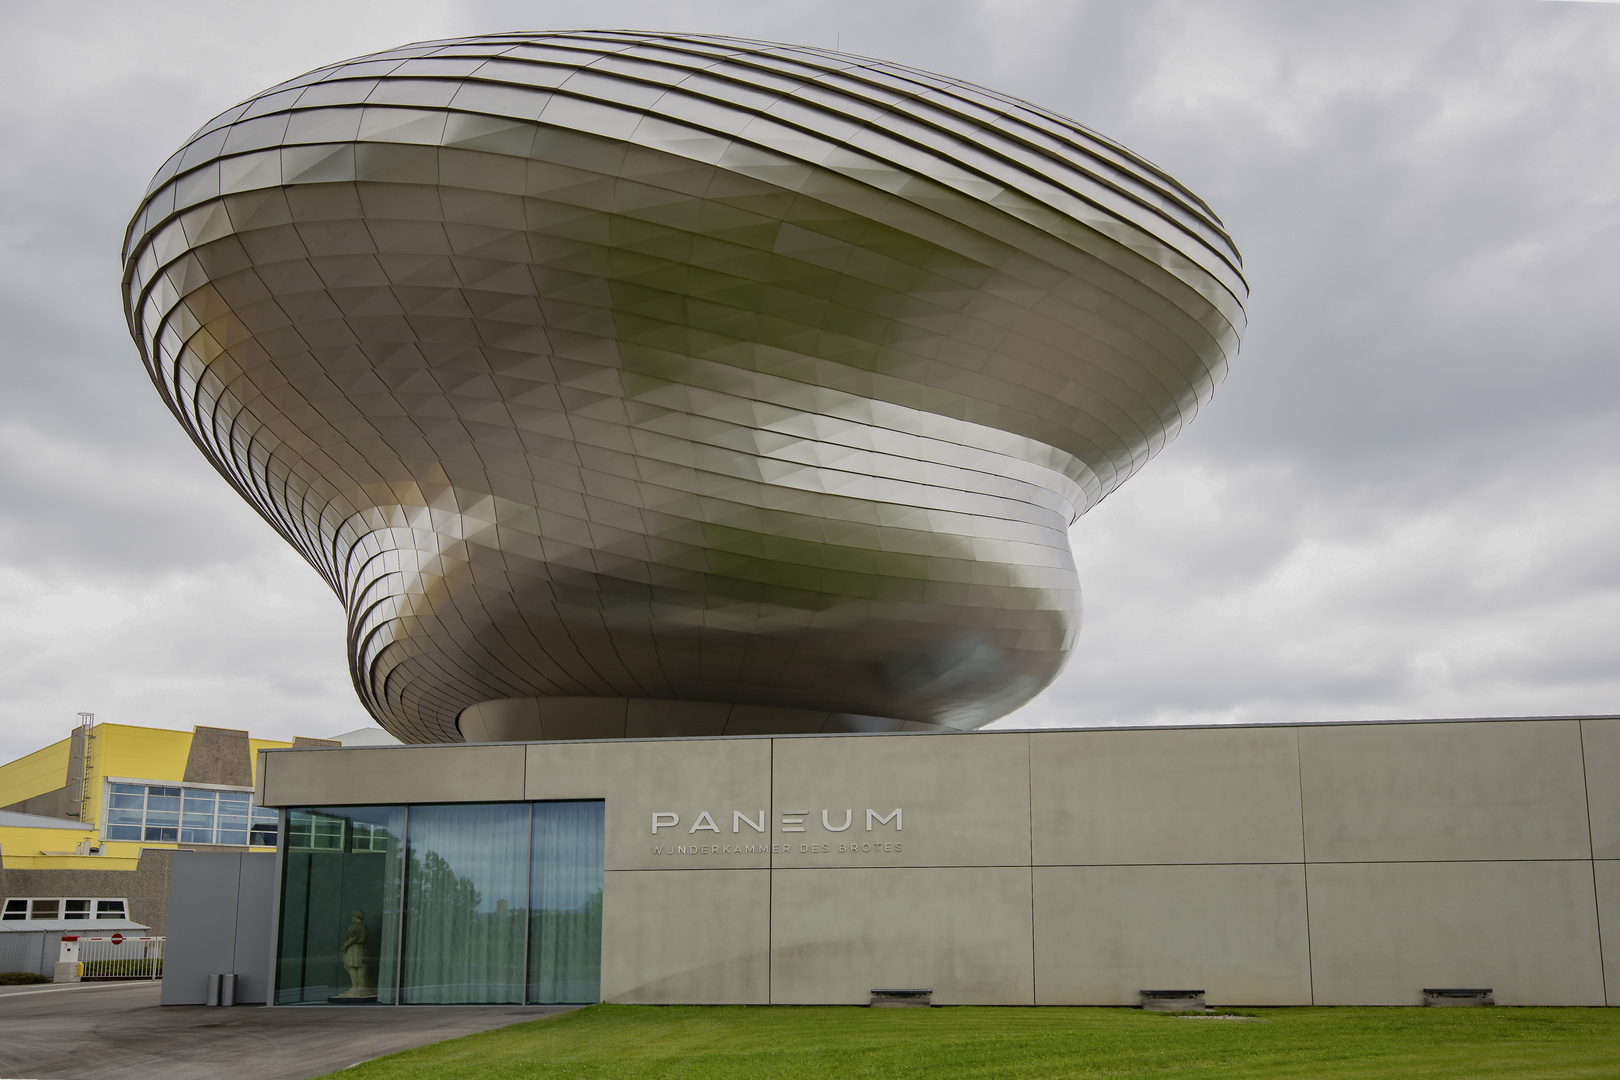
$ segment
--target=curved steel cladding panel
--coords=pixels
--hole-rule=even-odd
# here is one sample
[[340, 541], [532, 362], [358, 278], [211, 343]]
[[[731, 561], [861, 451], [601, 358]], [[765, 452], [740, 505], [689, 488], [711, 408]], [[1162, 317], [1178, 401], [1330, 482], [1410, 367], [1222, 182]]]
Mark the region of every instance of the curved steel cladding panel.
[[[131, 330], [163, 398], [219, 470], [322, 574], [347, 606], [353, 682], [372, 715], [407, 742], [459, 740], [462, 711], [506, 699], [643, 699], [755, 706], [742, 730], [895, 723], [974, 728], [1022, 704], [1054, 678], [1077, 636], [1079, 593], [1065, 528], [1161, 449], [1209, 396], [1237, 349], [1246, 292], [1234, 246], [1204, 203], [1140, 157], [1057, 115], [957, 81], [838, 53], [714, 37], [616, 32], [500, 35], [418, 44], [324, 68], [270, 89], [208, 123], [158, 172], [127, 233], [124, 290]], [[570, 733], [624, 734], [618, 723]]]

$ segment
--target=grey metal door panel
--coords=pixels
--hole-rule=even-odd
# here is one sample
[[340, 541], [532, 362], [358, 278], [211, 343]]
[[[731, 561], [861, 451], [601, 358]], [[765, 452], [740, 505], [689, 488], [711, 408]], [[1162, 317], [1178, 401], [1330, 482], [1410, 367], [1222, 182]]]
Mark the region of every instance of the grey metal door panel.
[[167, 934], [161, 1004], [206, 1004], [207, 975], [234, 970], [238, 899], [243, 857], [241, 853], [177, 851], [173, 858], [169, 882]]
[[242, 855], [236, 914], [235, 962], [230, 969], [238, 974], [236, 1001], [240, 1003], [266, 1003], [269, 999], [270, 981], [269, 960], [272, 944], [276, 857], [271, 853], [251, 853]]

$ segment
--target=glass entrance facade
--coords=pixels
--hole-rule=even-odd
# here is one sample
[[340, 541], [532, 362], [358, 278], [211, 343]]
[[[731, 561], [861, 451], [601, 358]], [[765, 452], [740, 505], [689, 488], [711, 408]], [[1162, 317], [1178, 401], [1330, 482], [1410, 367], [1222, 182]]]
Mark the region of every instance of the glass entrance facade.
[[287, 810], [276, 995], [276, 1004], [442, 1004], [587, 1003], [599, 1000], [604, 804], [600, 801], [303, 808]]

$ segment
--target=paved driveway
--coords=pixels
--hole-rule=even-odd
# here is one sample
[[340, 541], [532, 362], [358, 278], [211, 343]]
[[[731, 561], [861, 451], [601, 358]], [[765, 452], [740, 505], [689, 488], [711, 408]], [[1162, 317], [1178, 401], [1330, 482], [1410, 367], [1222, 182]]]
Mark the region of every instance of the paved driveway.
[[48, 1080], [198, 1080], [234, 1077], [244, 1080], [303, 1080], [392, 1052], [565, 1011], [570, 1007], [261, 1007], [160, 1006], [158, 983], [82, 984], [69, 987], [0, 987], [0, 1077]]

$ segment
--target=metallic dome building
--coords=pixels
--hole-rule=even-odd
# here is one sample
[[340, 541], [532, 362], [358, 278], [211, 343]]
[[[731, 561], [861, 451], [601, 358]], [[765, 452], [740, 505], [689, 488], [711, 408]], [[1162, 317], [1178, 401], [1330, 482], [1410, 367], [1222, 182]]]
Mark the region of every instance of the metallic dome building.
[[1025, 703], [1058, 673], [1078, 634], [1079, 592], [1066, 527], [1143, 465], [1206, 402], [1238, 348], [1246, 290], [1235, 246], [1205, 204], [1144, 159], [1060, 116], [956, 80], [839, 53], [711, 36], [622, 32], [506, 33], [413, 45], [331, 65], [272, 88], [212, 119], [158, 171], [126, 234], [124, 294], [131, 333], [164, 400], [221, 474], [319, 571], [346, 605], [352, 679], [368, 711], [405, 742], [977, 727]]

